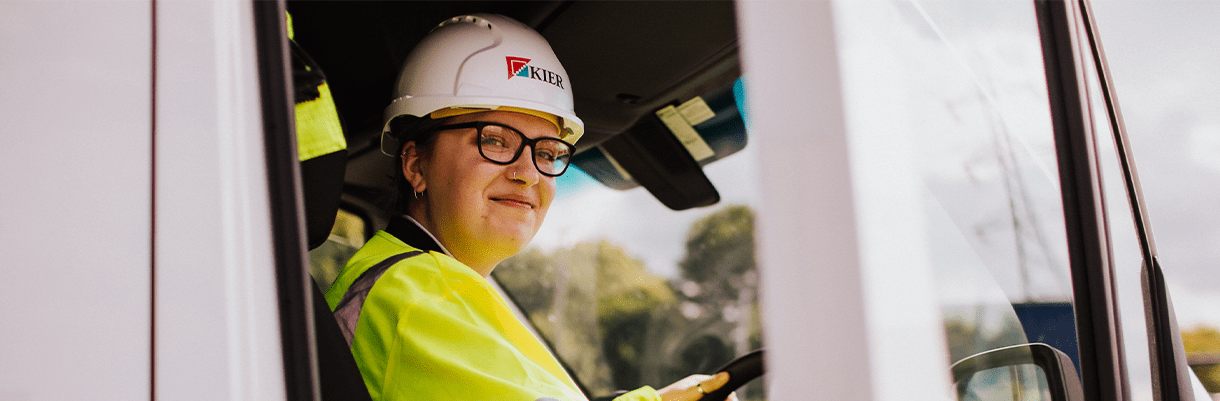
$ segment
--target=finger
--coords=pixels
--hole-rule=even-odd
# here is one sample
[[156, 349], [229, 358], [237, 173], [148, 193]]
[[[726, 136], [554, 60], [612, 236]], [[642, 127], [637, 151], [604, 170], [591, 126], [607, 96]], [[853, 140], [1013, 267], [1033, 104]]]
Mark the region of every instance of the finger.
[[729, 379], [729, 374], [726, 372], [721, 372], [708, 379], [688, 388], [676, 391], [669, 392], [661, 395], [662, 401], [694, 401], [699, 400], [707, 393], [715, 391], [725, 385]]
[[691, 387], [685, 389], [667, 392], [662, 394], [660, 393], [662, 401], [695, 401], [700, 399], [703, 394], [695, 387]]
[[709, 393], [717, 390], [729, 382], [729, 372], [721, 372], [700, 383], [699, 387], [701, 387], [704, 393]]

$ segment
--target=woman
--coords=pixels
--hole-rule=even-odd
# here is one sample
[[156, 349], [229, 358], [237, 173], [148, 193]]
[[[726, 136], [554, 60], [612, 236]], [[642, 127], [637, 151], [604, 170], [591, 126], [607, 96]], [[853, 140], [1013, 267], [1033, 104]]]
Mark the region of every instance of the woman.
[[[496, 264], [520, 251], [537, 232], [556, 193], [555, 177], [565, 172], [584, 124], [573, 113], [570, 81], [546, 41], [530, 28], [501, 15], [470, 15], [447, 20], [431, 32], [408, 57], [398, 81], [395, 101], [386, 109], [386, 132], [398, 138], [400, 163], [396, 166], [397, 216], [355, 255], [325, 295], [345, 334], [373, 400], [418, 399], [477, 400], [582, 400], [586, 399], [558, 362], [515, 316], [486, 280]], [[618, 396], [618, 400], [692, 400], [723, 385], [728, 377], [722, 375], [700, 382], [707, 376], [693, 376], [659, 391], [646, 387]]]

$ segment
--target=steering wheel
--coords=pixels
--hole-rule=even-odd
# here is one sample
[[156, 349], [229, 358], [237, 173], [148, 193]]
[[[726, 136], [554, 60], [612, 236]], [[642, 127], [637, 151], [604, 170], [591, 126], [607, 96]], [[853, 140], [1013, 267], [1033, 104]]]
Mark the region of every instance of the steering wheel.
[[703, 396], [699, 401], [723, 401], [734, 391], [756, 378], [760, 377], [765, 373], [764, 360], [764, 349], [759, 349], [733, 359], [715, 372], [728, 372], [729, 376], [729, 381], [722, 387]]
[[[718, 369], [715, 373], [725, 372], [729, 373], [729, 380], [720, 388], [705, 395], [698, 400], [703, 401], [724, 401], [735, 390], [764, 374], [764, 349], [758, 349], [734, 359]], [[627, 392], [619, 391], [614, 395], [596, 398], [592, 401], [611, 401], [617, 396]]]

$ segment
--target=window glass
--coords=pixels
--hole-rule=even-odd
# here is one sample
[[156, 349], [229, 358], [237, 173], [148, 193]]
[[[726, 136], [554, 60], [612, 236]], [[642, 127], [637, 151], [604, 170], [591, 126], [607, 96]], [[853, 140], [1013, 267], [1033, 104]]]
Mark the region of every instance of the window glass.
[[1112, 248], [1111, 254], [1122, 327], [1122, 336], [1130, 389], [1133, 401], [1152, 400], [1151, 375], [1140, 275], [1143, 261], [1141, 247], [1139, 242], [1113, 135], [1113, 129], [1110, 123], [1094, 65], [1089, 61], [1085, 69], [1091, 105], [1091, 118], [1095, 130], [1098, 158], [1101, 171], [1109, 233]]
[[[920, 271], [931, 272], [936, 314], [946, 339], [943, 360], [950, 364], [974, 354], [1009, 345], [1031, 342], [1048, 343], [1078, 361], [1064, 219], [1040, 40], [1032, 2], [894, 2], [836, 2], [843, 86], [860, 226], [869, 297], [870, 326], [883, 327], [918, 313], [919, 299], [892, 299], [893, 287], [920, 281]], [[913, 355], [902, 342], [914, 339], [906, 331], [873, 329], [873, 366], [903, 364], [896, 355]], [[975, 394], [992, 394], [996, 389], [976, 389]], [[886, 241], [869, 242], [879, 231]]]
[[[1212, 205], [1220, 201], [1220, 115], [1214, 112], [1220, 105], [1215, 93], [1220, 90], [1220, 77], [1211, 72], [1220, 65], [1220, 54], [1211, 49], [1220, 48], [1220, 26], [1213, 23], [1220, 15], [1220, 4], [1209, 2], [1176, 2], [1164, 4], [1098, 2], [1093, 6], [1126, 127], [1130, 149], [1135, 158], [1143, 194], [1166, 281], [1173, 302], [1188, 359], [1212, 398], [1220, 398], [1220, 308], [1220, 291], [1216, 285], [1220, 279], [1220, 215]], [[1098, 151], [1105, 185], [1121, 318], [1133, 400], [1152, 400], [1150, 369], [1140, 275], [1142, 259], [1112, 137], [1099, 134]], [[1110, 132], [1104, 105], [1096, 104], [1093, 119], [1100, 133]], [[1101, 95], [1092, 87], [1095, 99]]]
[[[559, 178], [559, 192], [541, 229], [527, 249], [500, 264], [492, 274], [594, 397], [648, 385], [659, 388], [694, 373], [710, 374], [729, 360], [762, 346], [756, 289], [758, 284], [754, 251], [754, 209], [757, 197], [754, 151], [748, 145], [744, 150], [705, 167], [705, 172], [720, 192], [721, 200], [717, 205], [683, 211], [669, 210], [642, 187], [623, 191], [606, 188], [575, 167]], [[764, 399], [761, 379], [738, 391], [742, 400]]]
[[337, 214], [335, 224], [326, 242], [309, 252], [310, 273], [323, 293], [327, 290], [341, 271], [346, 263], [365, 243], [367, 230], [365, 221], [358, 215], [339, 208]]

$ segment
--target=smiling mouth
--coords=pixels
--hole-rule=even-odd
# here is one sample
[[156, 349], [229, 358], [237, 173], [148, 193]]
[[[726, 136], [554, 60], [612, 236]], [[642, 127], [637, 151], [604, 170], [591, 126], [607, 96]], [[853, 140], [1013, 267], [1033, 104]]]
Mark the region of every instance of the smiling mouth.
[[530, 203], [523, 200], [514, 199], [510, 198], [491, 198], [493, 201], [511, 206], [532, 209], [534, 208], [534, 205]]

